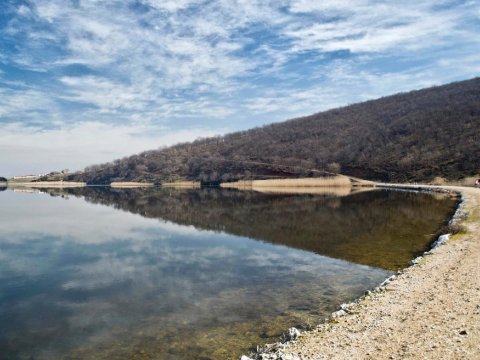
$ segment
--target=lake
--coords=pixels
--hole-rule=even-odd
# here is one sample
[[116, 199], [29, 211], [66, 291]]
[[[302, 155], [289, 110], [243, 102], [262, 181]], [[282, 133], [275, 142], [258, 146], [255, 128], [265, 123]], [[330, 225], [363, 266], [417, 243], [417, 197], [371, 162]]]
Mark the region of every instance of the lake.
[[353, 300], [408, 264], [411, 259], [428, 249], [439, 229], [453, 213], [457, 200], [448, 195], [378, 190], [342, 196], [311, 194], [285, 194], [213, 189], [182, 190], [142, 189], [115, 189], [98, 187], [80, 189], [18, 192], [0, 190], [0, 359], [236, 359], [258, 345], [276, 341], [290, 327], [306, 328], [319, 323], [342, 303]]

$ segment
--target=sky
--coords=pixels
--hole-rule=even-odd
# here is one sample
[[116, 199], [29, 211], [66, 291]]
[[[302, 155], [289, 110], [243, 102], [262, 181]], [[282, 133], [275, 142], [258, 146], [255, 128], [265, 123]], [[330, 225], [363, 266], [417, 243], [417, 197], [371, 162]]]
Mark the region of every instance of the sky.
[[0, 176], [44, 173], [62, 169], [79, 170], [88, 165], [104, 162], [136, 153], [198, 138], [251, 128], [387, 95], [477, 77], [480, 73], [480, 1], [409, 0], [399, 1], [356, 0], [209, 0], [1, 0], [0, 11]]

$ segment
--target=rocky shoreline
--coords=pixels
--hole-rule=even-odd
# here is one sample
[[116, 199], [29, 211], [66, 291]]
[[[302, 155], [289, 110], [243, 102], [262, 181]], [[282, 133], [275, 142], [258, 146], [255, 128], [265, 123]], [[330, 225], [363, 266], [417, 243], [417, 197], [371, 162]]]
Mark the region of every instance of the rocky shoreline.
[[[321, 324], [312, 330], [301, 332], [297, 329], [291, 327], [280, 342], [257, 347], [257, 351], [249, 356], [243, 355], [240, 360], [292, 360], [315, 359], [353, 359], [438, 358], [472, 358], [467, 355], [480, 356], [480, 341], [473, 341], [466, 351], [461, 345], [463, 338], [449, 345], [447, 351], [439, 350], [452, 341], [445, 341], [442, 346], [433, 343], [421, 356], [417, 353], [409, 354], [407, 350], [418, 341], [417, 330], [428, 329], [431, 333], [430, 322], [439, 322], [435, 329], [441, 334], [446, 335], [445, 331], [455, 318], [455, 311], [461, 312], [461, 309], [453, 309], [453, 315], [448, 308], [444, 310], [451, 318], [438, 318], [438, 308], [427, 305], [430, 298], [439, 298], [441, 306], [448, 300], [463, 292], [466, 287], [458, 287], [458, 281], [444, 283], [447, 290], [432, 289], [431, 282], [435, 277], [441, 279], [445, 273], [445, 267], [441, 265], [448, 260], [452, 261], [452, 252], [460, 259], [471, 245], [480, 253], [479, 243], [477, 239], [479, 227], [478, 220], [472, 214], [477, 211], [480, 200], [480, 190], [471, 188], [455, 187], [444, 187], [413, 185], [378, 184], [377, 187], [402, 190], [451, 192], [460, 193], [461, 199], [457, 208], [449, 223], [449, 227], [463, 229], [464, 224], [468, 225], [468, 233], [455, 235], [455, 244], [450, 243], [451, 234], [442, 234], [433, 242], [430, 250], [412, 260], [411, 266], [388, 278], [372, 291], [367, 291], [363, 296], [348, 304], [344, 304]], [[471, 311], [476, 319], [470, 321], [473, 332], [480, 333], [480, 306], [478, 301]], [[476, 300], [480, 299], [479, 266], [477, 266], [476, 286], [471, 287], [470, 292], [476, 293]], [[422, 319], [418, 319], [415, 314], [421, 307], [425, 307]], [[468, 336], [468, 331], [464, 329], [457, 331], [458, 335], [464, 338]], [[469, 258], [471, 269], [475, 269], [475, 258]], [[392, 346], [387, 341], [392, 338], [397, 340], [397, 346]], [[404, 303], [403, 298], [409, 298], [408, 303]], [[412, 322], [412, 326], [401, 326]], [[467, 302], [473, 301], [466, 297]], [[465, 282], [465, 276], [460, 275]], [[444, 355], [453, 352], [451, 356]], [[445, 301], [440, 299], [446, 297]]]

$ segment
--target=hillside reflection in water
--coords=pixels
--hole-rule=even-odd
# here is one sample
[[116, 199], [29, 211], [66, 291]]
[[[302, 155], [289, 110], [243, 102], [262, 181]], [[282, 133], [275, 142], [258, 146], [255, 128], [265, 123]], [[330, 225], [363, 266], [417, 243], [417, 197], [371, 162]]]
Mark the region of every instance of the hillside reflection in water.
[[335, 258], [394, 271], [407, 266], [411, 259], [428, 249], [433, 236], [445, 221], [447, 215], [452, 211], [455, 201], [444, 194], [420, 194], [411, 192], [385, 191], [380, 190], [355, 194], [346, 197], [320, 196], [313, 194], [281, 194], [231, 190], [207, 189], [197, 190], [121, 189], [99, 188], [72, 189], [69, 193], [84, 197], [86, 201], [111, 206], [150, 218], [156, 218], [184, 225], [192, 225], [197, 229], [219, 231], [300, 249]]
[[452, 211], [455, 201], [447, 197], [397, 192], [375, 191], [340, 198], [310, 195], [267, 194], [214, 189], [184, 190], [86, 188], [67, 190], [49, 190], [50, 195], [2, 192], [0, 216], [0, 352], [5, 359], [107, 359], [116, 358], [161, 359], [235, 359], [254, 345], [274, 341], [289, 327], [318, 322], [341, 303], [357, 297], [366, 289], [372, 287], [426, 248], [437, 230]]

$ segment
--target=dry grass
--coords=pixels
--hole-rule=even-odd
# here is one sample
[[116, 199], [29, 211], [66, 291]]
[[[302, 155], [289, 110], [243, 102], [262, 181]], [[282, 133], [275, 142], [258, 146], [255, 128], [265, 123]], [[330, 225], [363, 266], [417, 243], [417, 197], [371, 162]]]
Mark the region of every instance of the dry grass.
[[50, 181], [40, 182], [12, 182], [8, 181], [8, 187], [12, 187], [12, 188], [16, 187], [39, 188], [66, 188], [81, 187], [85, 187], [87, 183], [81, 182], [76, 182], [58, 181], [54, 181], [48, 182]]
[[225, 188], [241, 188], [239, 189], [246, 188], [252, 188], [253, 181], [249, 180], [245, 181], [240, 181], [234, 182], [222, 183], [221, 182], [220, 187]]
[[447, 180], [445, 178], [441, 177], [435, 177], [432, 182], [433, 185], [437, 185], [439, 186], [447, 184]]
[[119, 188], [124, 188], [143, 187], [149, 187], [153, 186], [153, 183], [135, 182], [113, 182], [109, 185], [112, 187]]
[[478, 175], [474, 176], [466, 177], [462, 179], [455, 183], [455, 185], [464, 186], [474, 186], [476, 179], [480, 179], [480, 175]]
[[201, 186], [200, 182], [190, 181], [179, 181], [177, 182], [162, 183], [161, 185], [162, 187], [173, 188], [200, 188]]
[[463, 178], [463, 179], [451, 181], [441, 177], [437, 177], [433, 179], [430, 183], [433, 185], [437, 185], [441, 186], [443, 185], [456, 186], [460, 186], [473, 187], [475, 183], [476, 179], [480, 179], [480, 175], [474, 175], [476, 176], [471, 176]]
[[241, 181], [230, 183], [223, 183], [219, 186], [227, 188], [261, 188], [265, 187], [270, 188], [279, 188], [284, 187], [288, 188], [333, 187], [351, 187], [351, 182], [349, 178], [345, 176], [339, 175], [338, 176], [315, 178], [282, 179], [256, 180]]
[[308, 194], [323, 195], [344, 196], [349, 196], [352, 192], [350, 187], [344, 186], [329, 187], [325, 186], [319, 187], [264, 187], [243, 187], [238, 189], [251, 190], [264, 193], [292, 194]]

